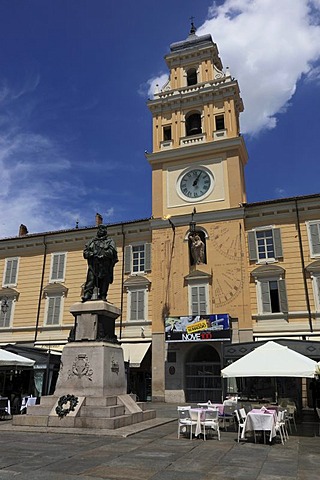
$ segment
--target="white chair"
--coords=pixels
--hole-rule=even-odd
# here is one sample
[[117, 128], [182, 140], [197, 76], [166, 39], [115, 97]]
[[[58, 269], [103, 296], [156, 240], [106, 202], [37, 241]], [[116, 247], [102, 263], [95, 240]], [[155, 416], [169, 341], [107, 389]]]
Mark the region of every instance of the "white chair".
[[245, 420], [241, 417], [240, 412], [241, 411], [235, 410], [234, 412], [235, 414], [238, 426], [238, 434], [237, 438], [238, 444], [240, 441], [240, 437], [241, 439], [242, 434], [245, 424]]
[[320, 408], [317, 407], [316, 410], [318, 417], [319, 423], [319, 427], [318, 434], [320, 437]]
[[218, 410], [216, 409], [209, 408], [204, 411], [204, 418], [201, 422], [201, 426], [203, 427], [203, 436], [205, 441], [206, 439], [206, 428], [211, 429], [217, 432], [218, 438], [220, 442], [220, 431], [219, 427]]
[[178, 440], [180, 437], [180, 432], [183, 431], [187, 431], [188, 428], [190, 428], [190, 441], [192, 438], [192, 426], [197, 424], [196, 423], [198, 422], [192, 420], [190, 416], [190, 406], [182, 407], [177, 406], [178, 414]]
[[245, 407], [244, 409], [243, 407], [239, 409], [239, 413], [242, 420], [245, 421], [246, 417], [247, 417], [247, 413], [245, 409]]
[[293, 423], [295, 430], [297, 433], [297, 428], [295, 418], [296, 409], [295, 405], [293, 405], [287, 404], [286, 408], [285, 409], [285, 420], [287, 425], [288, 425], [290, 433], [292, 433], [292, 428], [291, 423]]
[[276, 434], [279, 434], [281, 442], [284, 446], [284, 443], [287, 439], [285, 431], [285, 424], [284, 415], [284, 411], [279, 410], [277, 414], [277, 419], [275, 424], [275, 428]]
[[219, 419], [222, 421], [222, 425], [225, 430], [229, 425], [234, 424], [235, 426], [235, 421], [234, 416], [235, 406], [229, 405], [224, 404], [223, 414], [219, 415]]

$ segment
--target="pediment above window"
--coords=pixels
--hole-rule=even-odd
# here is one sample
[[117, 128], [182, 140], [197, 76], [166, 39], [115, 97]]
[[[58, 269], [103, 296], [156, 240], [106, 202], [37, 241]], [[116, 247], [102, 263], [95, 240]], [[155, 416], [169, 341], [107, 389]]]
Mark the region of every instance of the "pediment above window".
[[313, 262], [306, 267], [306, 271], [312, 274], [313, 273], [320, 273], [320, 260], [317, 260]]
[[200, 270], [195, 270], [193, 271], [184, 277], [185, 282], [188, 283], [191, 281], [204, 281], [211, 282], [212, 278], [212, 275], [207, 273]]
[[0, 298], [4, 297], [13, 298], [16, 300], [17, 300], [19, 296], [19, 292], [16, 290], [12, 288], [8, 287], [3, 287], [5, 288], [0, 288]]
[[275, 277], [283, 277], [285, 273], [285, 271], [282, 267], [274, 265], [269, 264], [271, 265], [265, 264], [267, 265], [260, 266], [254, 269], [251, 273], [251, 275], [255, 278], [268, 277], [272, 276]]
[[149, 279], [142, 275], [132, 275], [125, 281], [123, 285], [127, 288], [136, 287], [146, 287], [150, 288], [151, 283]]
[[60, 294], [64, 296], [64, 298], [67, 294], [68, 290], [69, 289], [62, 284], [58, 282], [54, 283], [47, 284], [45, 288], [44, 286], [43, 292], [44, 296], [47, 296], [53, 294]]

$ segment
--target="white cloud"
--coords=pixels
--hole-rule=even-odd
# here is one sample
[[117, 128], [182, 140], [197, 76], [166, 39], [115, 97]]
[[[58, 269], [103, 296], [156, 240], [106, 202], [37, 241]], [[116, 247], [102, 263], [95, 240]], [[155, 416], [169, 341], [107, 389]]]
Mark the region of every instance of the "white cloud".
[[[276, 115], [285, 112], [301, 78], [319, 79], [320, 39], [320, 0], [256, 0], [226, 0], [221, 6], [216, 3], [209, 9], [208, 18], [197, 30], [197, 35], [210, 34], [218, 46], [223, 65], [230, 67], [231, 75], [238, 79], [245, 110], [241, 117], [241, 133], [255, 134], [264, 129], [270, 129], [276, 127]], [[150, 85], [161, 84], [162, 76], [149, 80]]]

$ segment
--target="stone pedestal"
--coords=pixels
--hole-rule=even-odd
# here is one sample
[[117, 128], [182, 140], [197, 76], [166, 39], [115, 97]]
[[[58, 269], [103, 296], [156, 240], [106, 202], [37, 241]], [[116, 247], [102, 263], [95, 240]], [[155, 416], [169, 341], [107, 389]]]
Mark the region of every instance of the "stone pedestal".
[[60, 370], [55, 392], [56, 397], [69, 393], [78, 396], [91, 396], [102, 397], [110, 395], [121, 395], [126, 393], [126, 380], [124, 366], [123, 352], [120, 345], [104, 342], [96, 342], [83, 341], [79, 342], [71, 342], [65, 346], [62, 353]]
[[[120, 309], [102, 300], [84, 302], [78, 302], [73, 305], [70, 310], [75, 317], [74, 340], [65, 346], [62, 353], [60, 370], [55, 392], [53, 396], [41, 397], [41, 404], [27, 409], [27, 415], [14, 416], [13, 421], [14, 425], [47, 427], [71, 429], [78, 428], [115, 429], [156, 418], [155, 411], [147, 409], [145, 403], [137, 403], [131, 396], [126, 393], [127, 388], [124, 364], [123, 351], [115, 335], [115, 320], [121, 313]], [[70, 398], [77, 404], [71, 407]], [[64, 415], [59, 416], [62, 408]]]
[[75, 316], [75, 336], [74, 340], [76, 341], [89, 340], [87, 341], [103, 340], [111, 342], [116, 342], [117, 340], [115, 334], [115, 320], [121, 315], [121, 310], [108, 302], [100, 300], [95, 300], [91, 301], [88, 301], [84, 303], [78, 302], [71, 306], [70, 311]]

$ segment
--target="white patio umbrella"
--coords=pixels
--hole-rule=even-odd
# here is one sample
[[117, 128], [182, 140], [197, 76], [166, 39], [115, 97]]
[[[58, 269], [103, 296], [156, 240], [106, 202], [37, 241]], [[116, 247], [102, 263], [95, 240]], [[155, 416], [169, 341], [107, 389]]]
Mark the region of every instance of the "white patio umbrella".
[[35, 361], [16, 354], [10, 352], [2, 349], [0, 347], [0, 366], [16, 366], [27, 367], [31, 367], [34, 365]]
[[313, 378], [316, 370], [317, 362], [287, 347], [272, 341], [270, 341], [259, 347], [220, 371], [223, 378], [236, 377], [290, 377]]

